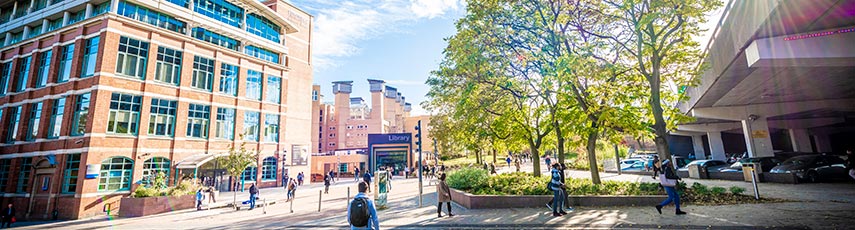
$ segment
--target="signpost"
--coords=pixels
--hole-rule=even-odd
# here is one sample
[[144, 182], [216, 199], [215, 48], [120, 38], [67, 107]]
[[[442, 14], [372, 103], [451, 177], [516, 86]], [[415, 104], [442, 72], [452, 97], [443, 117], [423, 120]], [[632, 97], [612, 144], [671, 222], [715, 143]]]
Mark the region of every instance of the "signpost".
[[422, 171], [422, 153], [421, 148], [422, 150], [421, 137], [421, 120], [419, 120], [415, 129], [417, 133], [416, 134], [416, 146], [417, 144], [416, 151], [418, 152], [418, 156], [419, 178], [418, 176], [419, 182], [419, 200], [418, 198], [419, 203], [419, 207], [422, 207], [423, 184]]

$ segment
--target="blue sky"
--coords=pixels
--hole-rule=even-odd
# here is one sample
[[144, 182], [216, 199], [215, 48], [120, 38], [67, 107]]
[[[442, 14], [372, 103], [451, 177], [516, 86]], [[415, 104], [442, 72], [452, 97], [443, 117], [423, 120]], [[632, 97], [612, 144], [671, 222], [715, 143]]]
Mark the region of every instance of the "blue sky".
[[290, 2], [315, 16], [315, 27], [313, 37], [314, 83], [322, 86], [322, 93], [328, 101], [332, 99], [331, 81], [348, 80], [354, 81], [354, 91], [351, 97], [362, 97], [370, 102], [367, 79], [371, 78], [386, 80], [387, 84], [397, 88], [413, 106], [412, 115], [426, 114], [419, 104], [423, 101], [428, 89], [424, 83], [431, 71], [436, 69], [442, 57], [442, 50], [447, 45], [443, 39], [455, 34], [454, 22], [465, 14], [464, 2], [457, 0], [350, 0], [346, 1], [330, 0], [291, 0]]

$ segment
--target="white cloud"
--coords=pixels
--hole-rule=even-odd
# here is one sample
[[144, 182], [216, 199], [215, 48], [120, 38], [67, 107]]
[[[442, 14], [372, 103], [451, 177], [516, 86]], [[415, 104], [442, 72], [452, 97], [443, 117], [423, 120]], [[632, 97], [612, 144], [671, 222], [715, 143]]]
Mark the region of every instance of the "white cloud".
[[360, 43], [378, 36], [401, 31], [398, 27], [414, 22], [420, 19], [431, 18], [441, 16], [450, 11], [457, 10], [461, 0], [362, 0], [340, 1], [318, 0], [308, 0], [306, 1], [297, 1], [296, 5], [304, 6], [315, 14], [315, 30], [313, 36], [313, 54], [316, 68], [322, 69], [336, 66], [336, 59], [352, 56], [360, 52]]
[[442, 15], [449, 10], [458, 10], [459, 0], [411, 0], [411, 4], [410, 8], [415, 15], [420, 18], [424, 17], [431, 18]]

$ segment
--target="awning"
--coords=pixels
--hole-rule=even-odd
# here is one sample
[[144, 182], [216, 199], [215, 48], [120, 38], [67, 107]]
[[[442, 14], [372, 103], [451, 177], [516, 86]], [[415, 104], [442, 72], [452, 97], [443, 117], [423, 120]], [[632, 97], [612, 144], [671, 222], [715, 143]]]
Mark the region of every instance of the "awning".
[[175, 167], [177, 169], [193, 169], [197, 168], [201, 166], [209, 161], [213, 160], [221, 154], [206, 153], [201, 154], [197, 154], [189, 157], [177, 163]]

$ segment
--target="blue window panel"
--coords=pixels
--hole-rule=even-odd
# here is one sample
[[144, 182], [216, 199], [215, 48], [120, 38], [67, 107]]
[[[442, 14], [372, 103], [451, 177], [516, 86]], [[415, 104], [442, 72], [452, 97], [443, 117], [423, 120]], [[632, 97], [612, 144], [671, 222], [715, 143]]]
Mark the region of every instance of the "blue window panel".
[[262, 181], [275, 181], [276, 179], [277, 169], [276, 158], [272, 157], [268, 157], [263, 160], [262, 167]]
[[19, 75], [16, 82], [15, 88], [15, 92], [20, 92], [24, 91], [27, 87], [28, 78], [30, 70], [30, 65], [32, 57], [33, 56], [29, 56], [24, 58], [23, 58], [19, 61], [18, 66], [18, 71]]
[[257, 71], [252, 70], [248, 70], [246, 80], [247, 83], [246, 88], [246, 98], [254, 100], [261, 100], [262, 90], [262, 73]]
[[179, 6], [184, 7], [186, 8], [188, 5], [188, 1], [186, 0], [167, 0], [167, 2], [169, 2]]
[[134, 163], [131, 159], [124, 157], [112, 157], [102, 161], [99, 176], [98, 191], [114, 191], [129, 190], [130, 188]]
[[10, 79], [11, 79], [12, 71], [11, 72], [12, 67], [11, 62], [7, 62], [5, 63], [0, 63], [0, 95], [5, 95], [7, 92]]
[[194, 3], [194, 11], [201, 14], [217, 20], [230, 25], [240, 28], [244, 12], [243, 8], [241, 8], [224, 0], [199, 0]]
[[244, 140], [249, 141], [258, 141], [259, 139], [260, 125], [259, 121], [260, 121], [260, 112], [252, 112], [246, 111], [244, 118]]
[[237, 90], [239, 67], [237, 66], [224, 63], [221, 63], [220, 82], [218, 92], [226, 94], [233, 96], [237, 96]]
[[71, 71], [73, 55], [74, 51], [74, 44], [69, 44], [61, 48], [60, 55], [59, 71], [57, 79], [57, 83], [65, 82], [69, 80]]
[[88, 39], [83, 50], [84, 54], [82, 62], [82, 71], [81, 78], [86, 77], [93, 76], [95, 72], [95, 68], [98, 57], [99, 42], [100, 40], [98, 36]]
[[183, 34], [186, 30], [186, 23], [173, 17], [147, 8], [123, 1], [120, 1], [118, 9], [118, 14], [165, 29]]
[[272, 41], [280, 44], [280, 35], [281, 27], [264, 17], [254, 14], [247, 14], [247, 31], [251, 33]]
[[62, 193], [67, 194], [71, 193], [75, 193], [77, 188], [78, 175], [80, 164], [81, 154], [68, 154], [65, 166], [65, 171], [63, 180]]
[[39, 59], [37, 72], [36, 77], [35, 88], [40, 88], [45, 86], [47, 82], [48, 76], [50, 69], [50, 61], [52, 57], [52, 50], [47, 51], [43, 52], [39, 55]]
[[257, 167], [253, 166], [249, 166], [243, 171], [242, 176], [242, 180], [245, 181], [256, 181]]
[[238, 40], [201, 28], [197, 27], [192, 29], [192, 37], [204, 41], [233, 50], [238, 51], [241, 44]]
[[246, 54], [260, 59], [279, 64], [279, 58], [280, 58], [278, 53], [261, 48], [253, 46], [246, 46], [245, 51]]

